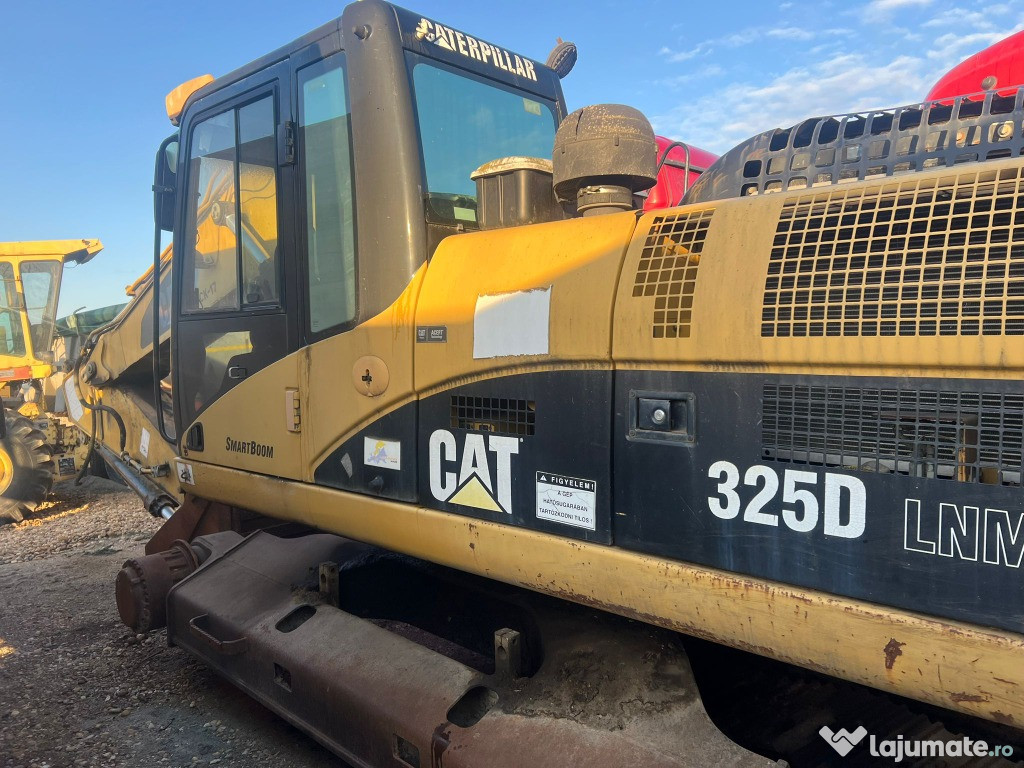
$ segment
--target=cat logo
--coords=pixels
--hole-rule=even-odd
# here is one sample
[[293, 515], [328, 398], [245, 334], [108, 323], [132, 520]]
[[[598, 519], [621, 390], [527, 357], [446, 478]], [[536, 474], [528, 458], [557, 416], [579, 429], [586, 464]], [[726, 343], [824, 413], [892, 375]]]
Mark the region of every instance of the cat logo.
[[534, 63], [530, 60], [456, 30], [426, 19], [421, 18], [414, 32], [416, 39], [430, 42], [445, 50], [492, 66], [514, 75], [534, 81], [538, 80]]
[[511, 456], [519, 453], [519, 440], [513, 437], [467, 433], [460, 454], [455, 436], [447, 430], [437, 429], [430, 437], [429, 450], [430, 488], [435, 500], [491, 511], [512, 514]]

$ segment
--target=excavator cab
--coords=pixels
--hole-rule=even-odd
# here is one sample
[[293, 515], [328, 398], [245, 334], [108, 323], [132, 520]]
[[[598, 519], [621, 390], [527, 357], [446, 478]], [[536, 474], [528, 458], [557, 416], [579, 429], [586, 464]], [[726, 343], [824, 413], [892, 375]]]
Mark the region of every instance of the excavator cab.
[[[168, 114], [179, 127], [177, 166], [172, 171], [158, 158], [156, 209], [163, 228], [173, 229], [175, 247], [172, 343], [175, 430], [165, 430], [165, 437], [184, 436], [185, 450], [205, 450], [203, 413], [241, 382], [306, 345], [347, 332], [383, 311], [406, 289], [445, 236], [480, 229], [474, 170], [505, 156], [550, 157], [556, 129], [566, 112], [557, 74], [527, 59], [386, 3], [368, 2], [349, 6], [344, 17], [217, 81], [197, 77], [168, 96]], [[411, 359], [414, 340], [401, 339]]]

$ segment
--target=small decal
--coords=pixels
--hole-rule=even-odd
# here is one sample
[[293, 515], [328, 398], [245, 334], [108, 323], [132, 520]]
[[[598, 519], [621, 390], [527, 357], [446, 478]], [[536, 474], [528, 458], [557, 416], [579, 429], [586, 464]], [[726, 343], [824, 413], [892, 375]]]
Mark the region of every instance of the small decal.
[[370, 437], [364, 437], [364, 464], [368, 466], [375, 466], [395, 470], [401, 470], [401, 443], [397, 441], [382, 440]]
[[73, 377], [69, 377], [66, 381], [64, 385], [69, 414], [74, 421], [81, 422], [84, 415], [84, 410], [76, 391]]
[[431, 435], [429, 443], [430, 486], [434, 499], [493, 512], [512, 513], [512, 491], [511, 472], [512, 456], [519, 453], [519, 440], [513, 437], [470, 433], [465, 435], [461, 452], [455, 436], [447, 430], [438, 429]]
[[351, 480], [354, 471], [352, 459], [349, 453], [345, 453], [341, 458], [340, 462], [343, 469]]
[[592, 531], [596, 530], [596, 481], [570, 477], [544, 472], [536, 472], [536, 518], [587, 529]]
[[539, 102], [523, 97], [524, 109], [527, 113], [542, 116], [542, 108]]
[[473, 355], [475, 359], [531, 355], [547, 355], [549, 351], [549, 323], [551, 291], [551, 286], [546, 288], [492, 295], [478, 295], [474, 315], [474, 342]]
[[179, 480], [182, 484], [193, 485], [195, 484], [192, 464], [180, 461], [176, 461], [177, 472]]
[[75, 460], [73, 456], [66, 456], [58, 459], [58, 475], [62, 476], [74, 474], [76, 470]]
[[447, 343], [447, 326], [417, 326], [417, 343]]
[[443, 49], [483, 63], [487, 63], [496, 68], [536, 82], [538, 80], [534, 62], [503, 49], [492, 45], [466, 34], [421, 17], [414, 34], [417, 39], [433, 43]]
[[148, 459], [148, 455], [150, 440], [150, 432], [143, 427], [140, 440], [140, 452], [143, 457]]

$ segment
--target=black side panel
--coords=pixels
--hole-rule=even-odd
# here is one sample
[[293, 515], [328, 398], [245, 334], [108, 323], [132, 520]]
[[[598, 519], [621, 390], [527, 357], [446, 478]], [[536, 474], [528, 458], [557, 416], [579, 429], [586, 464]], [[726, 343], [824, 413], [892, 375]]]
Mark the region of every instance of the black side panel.
[[341, 445], [317, 466], [314, 473], [314, 483], [339, 489], [411, 502], [417, 501], [416, 482], [417, 476], [416, 423], [417, 405], [414, 401], [386, 415]]
[[[1024, 494], [1020, 485], [1024, 386], [1018, 382], [757, 375], [716, 373], [624, 372], [617, 374], [615, 389], [615, 542], [626, 548], [938, 616], [1024, 632]], [[631, 390], [692, 396], [695, 442], [640, 441], [628, 433]]]
[[608, 371], [562, 371], [509, 376], [461, 386], [421, 401], [418, 442], [421, 501], [427, 507], [591, 541], [610, 543], [610, 454], [612, 374]]

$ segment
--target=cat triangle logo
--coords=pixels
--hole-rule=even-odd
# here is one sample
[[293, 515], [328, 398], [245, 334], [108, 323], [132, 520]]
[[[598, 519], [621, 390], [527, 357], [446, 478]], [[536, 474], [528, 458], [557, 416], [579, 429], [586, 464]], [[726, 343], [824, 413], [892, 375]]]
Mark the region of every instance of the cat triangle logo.
[[473, 433], [466, 434], [460, 440], [447, 430], [440, 429], [433, 431], [429, 443], [430, 490], [436, 500], [494, 512], [512, 513], [512, 458], [519, 453], [519, 440], [514, 437]]
[[478, 476], [474, 475], [448, 500], [453, 503], [496, 512], [502, 511], [499, 505], [486, 489]]

